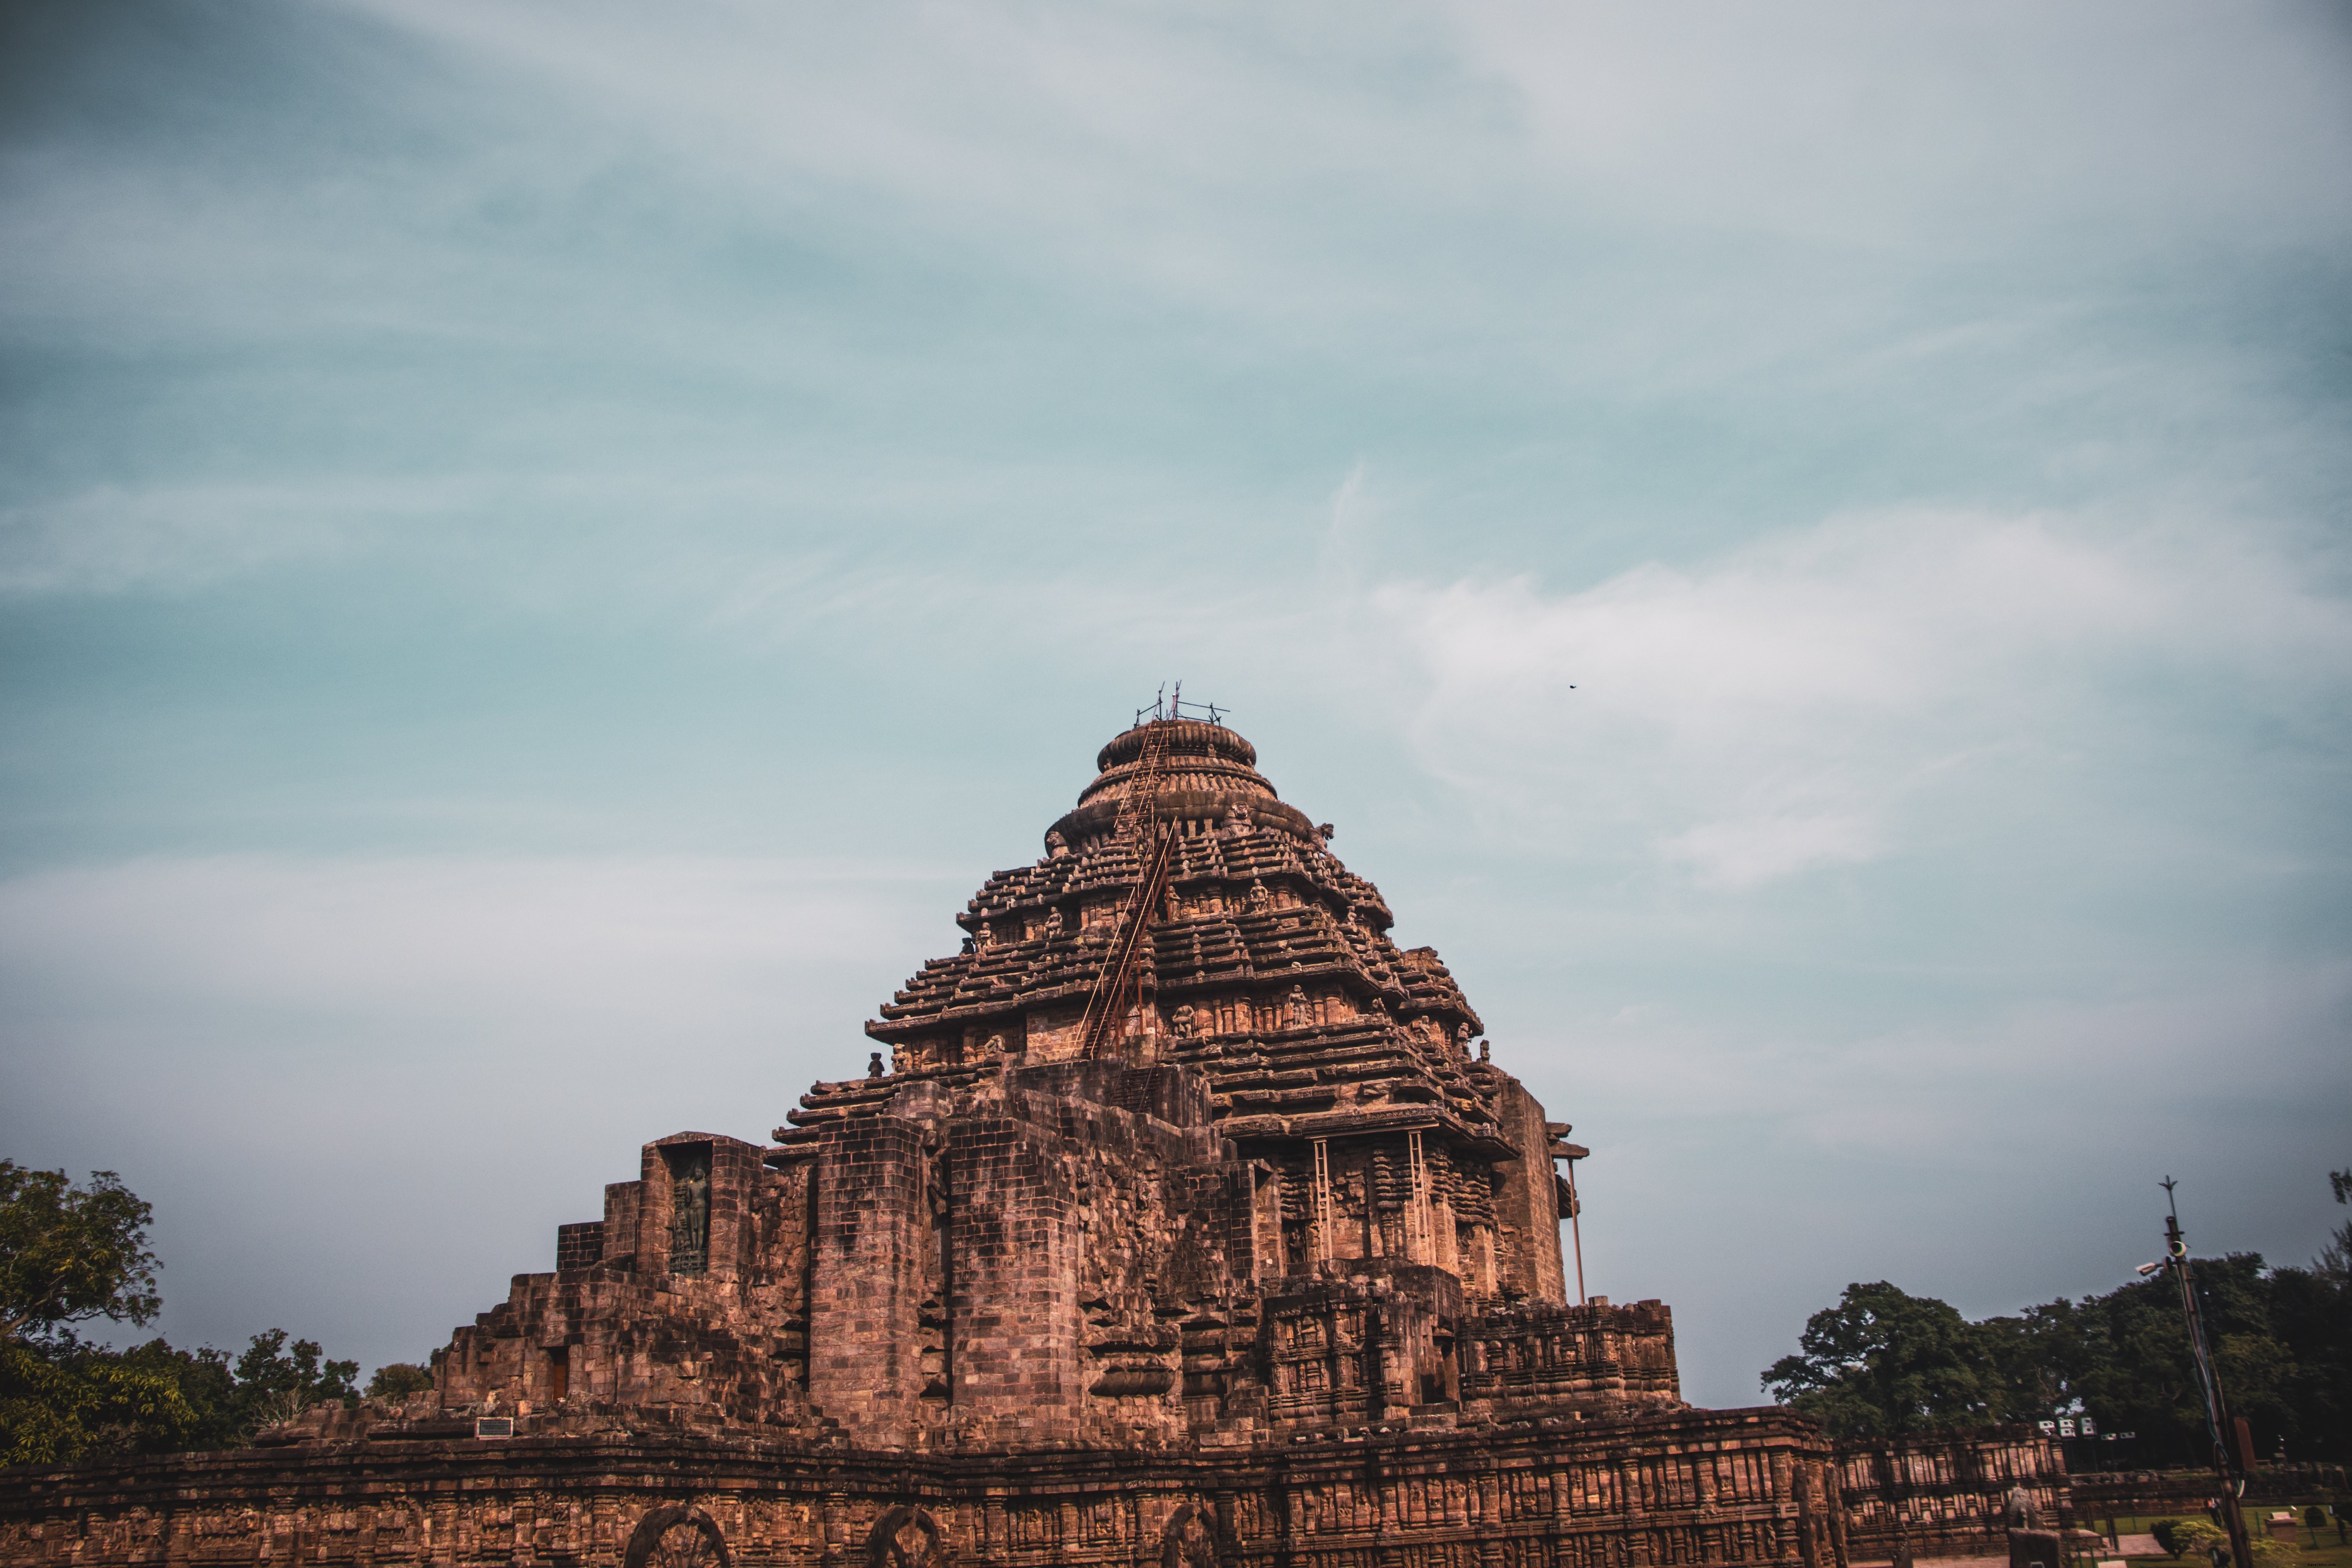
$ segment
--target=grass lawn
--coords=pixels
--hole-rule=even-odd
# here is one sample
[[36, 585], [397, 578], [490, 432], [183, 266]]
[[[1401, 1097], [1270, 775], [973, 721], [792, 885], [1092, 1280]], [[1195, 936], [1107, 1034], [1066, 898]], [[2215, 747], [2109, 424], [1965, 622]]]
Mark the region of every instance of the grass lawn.
[[[2297, 1568], [2352, 1568], [2352, 1546], [2339, 1545], [2332, 1521], [2318, 1531], [2319, 1546], [2312, 1546], [2313, 1532], [2299, 1525], [2296, 1533]], [[2137, 1568], [2203, 1568], [2203, 1564], [2189, 1558], [2172, 1559], [2159, 1552], [2153, 1556], [2132, 1555], [2126, 1558]], [[2124, 1536], [2147, 1532], [2158, 1517], [2203, 1517], [2200, 1514], [2116, 1516], [2117, 1531]], [[2264, 1531], [2269, 1514], [2284, 1505], [2252, 1505], [2244, 1509], [2249, 1531], [2259, 1539]], [[2108, 1521], [2103, 1514], [2095, 1520], [2084, 1516], [2077, 1521], [2082, 1527], [2105, 1531]], [[2293, 1510], [2300, 1520], [2302, 1508]]]

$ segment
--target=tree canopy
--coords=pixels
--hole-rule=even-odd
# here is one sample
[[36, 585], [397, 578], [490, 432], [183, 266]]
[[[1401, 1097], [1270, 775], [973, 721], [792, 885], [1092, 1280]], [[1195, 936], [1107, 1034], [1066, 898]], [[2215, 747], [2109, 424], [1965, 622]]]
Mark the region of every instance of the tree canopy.
[[1992, 1415], [1992, 1394], [1974, 1327], [1945, 1301], [1910, 1296], [1889, 1282], [1848, 1285], [1837, 1305], [1811, 1315], [1801, 1335], [1800, 1354], [1783, 1358], [1764, 1373], [1766, 1387], [1781, 1401], [1815, 1415], [1842, 1436], [1883, 1436], [1983, 1422]]
[[[1795, 1353], [1764, 1372], [1764, 1384], [1779, 1400], [1817, 1416], [1841, 1439], [1871, 1438], [1936, 1427], [1963, 1428], [2088, 1413], [2105, 1432], [2137, 1432], [2130, 1464], [2200, 1463], [2205, 1455], [2204, 1422], [2175, 1282], [2162, 1275], [2075, 1301], [2060, 1300], [1972, 1322], [1942, 1300], [1911, 1296], [1888, 1282], [1849, 1285], [1838, 1303], [1811, 1316]], [[2325, 1253], [2311, 1268], [2270, 1267], [2256, 1254], [2195, 1260], [2200, 1303], [2231, 1411], [2250, 1421], [2260, 1454], [2332, 1461], [2352, 1456], [2352, 1274]], [[2352, 1237], [2339, 1237], [2331, 1253], [2352, 1250]], [[2351, 1172], [2337, 1186], [2352, 1194]]]
[[[326, 1359], [320, 1345], [276, 1328], [257, 1336], [236, 1359], [216, 1349], [180, 1351], [160, 1338], [122, 1352], [85, 1342], [74, 1327], [98, 1319], [144, 1326], [159, 1313], [158, 1262], [146, 1243], [152, 1211], [110, 1172], [94, 1173], [88, 1183], [0, 1161], [0, 1464], [58, 1463], [109, 1455], [220, 1448], [244, 1444], [260, 1428], [320, 1403], [354, 1401], [357, 1363]], [[430, 1384], [430, 1373], [404, 1363], [380, 1369], [369, 1392], [401, 1396]]]
[[45, 1339], [69, 1324], [101, 1318], [144, 1326], [162, 1308], [156, 1279], [157, 1260], [145, 1243], [152, 1207], [125, 1188], [113, 1172], [94, 1172], [86, 1186], [74, 1184], [63, 1171], [32, 1170], [0, 1158], [0, 1335], [9, 1339]]

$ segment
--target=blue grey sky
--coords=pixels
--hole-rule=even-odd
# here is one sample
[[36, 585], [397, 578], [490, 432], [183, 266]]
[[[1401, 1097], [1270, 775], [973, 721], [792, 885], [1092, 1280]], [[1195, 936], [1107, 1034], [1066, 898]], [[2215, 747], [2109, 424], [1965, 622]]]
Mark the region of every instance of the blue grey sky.
[[634, 1171], [638, 1142], [688, 1127], [761, 1138], [810, 1079], [863, 1068], [861, 1023], [924, 958], [953, 951], [952, 914], [991, 869], [1028, 860], [1109, 737], [1165, 679], [1230, 706], [1269, 774], [1465, 981], [1506, 1063], [1585, 1142], [1591, 1289], [1675, 1304], [1688, 1396], [1729, 1406], [1848, 1280], [1887, 1279], [1979, 1314], [2116, 1285], [2153, 1252], [2168, 1173], [2198, 1246], [2307, 1260], [2336, 1217], [2323, 1173], [2352, 1162], [2352, 12], [2326, 5], [659, 6], [383, 0], [299, 5], [94, 2], [0, 14], [0, 1152], [122, 1175], [156, 1205], [171, 1337], [226, 1344], [279, 1324], [370, 1364], [424, 1356]]

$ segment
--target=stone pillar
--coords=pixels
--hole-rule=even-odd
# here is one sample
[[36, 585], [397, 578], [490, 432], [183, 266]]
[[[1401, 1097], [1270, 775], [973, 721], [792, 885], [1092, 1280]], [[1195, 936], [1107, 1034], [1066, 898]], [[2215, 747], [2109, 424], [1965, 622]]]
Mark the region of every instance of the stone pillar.
[[1497, 1185], [1494, 1205], [1498, 1224], [1515, 1233], [1508, 1255], [1497, 1261], [1498, 1281], [1542, 1302], [1564, 1303], [1567, 1298], [1555, 1173], [1549, 1154], [1551, 1142], [1543, 1109], [1517, 1079], [1506, 1079], [1494, 1100], [1494, 1109], [1506, 1136], [1519, 1152], [1518, 1159], [1495, 1166]]
[[1070, 1441], [1078, 1434], [1087, 1369], [1077, 1297], [1078, 1233], [1062, 1138], [1043, 1127], [1010, 1118], [971, 1117], [954, 1121], [948, 1136], [952, 1184], [957, 1194], [951, 1243], [958, 1279], [951, 1318], [952, 1421], [973, 1440], [999, 1442]]
[[914, 1436], [920, 1387], [918, 1311], [924, 1282], [923, 1250], [930, 1234], [923, 1176], [922, 1128], [907, 1121], [886, 1115], [848, 1123], [827, 1143], [817, 1163], [809, 1340], [809, 1388], [812, 1404], [865, 1445], [905, 1446]]

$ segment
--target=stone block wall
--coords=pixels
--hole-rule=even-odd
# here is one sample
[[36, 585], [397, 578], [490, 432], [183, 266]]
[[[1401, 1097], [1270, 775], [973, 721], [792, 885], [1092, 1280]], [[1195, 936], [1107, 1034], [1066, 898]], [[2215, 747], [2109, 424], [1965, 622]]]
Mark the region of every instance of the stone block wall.
[[1844, 1568], [1832, 1458], [1810, 1421], [1770, 1411], [1679, 1414], [1611, 1423], [1518, 1424], [1474, 1432], [1374, 1433], [1207, 1454], [1091, 1447], [909, 1455], [730, 1437], [613, 1434], [495, 1441], [360, 1442], [0, 1473], [0, 1564], [7, 1568], [168, 1568], [257, 1563], [345, 1568], [640, 1568], [684, 1561], [741, 1568], [1131, 1568], [1142, 1562], [1192, 1568], [1600, 1568], [1710, 1563], [1743, 1568]]
[[1873, 1443], [1841, 1445], [1837, 1452], [1838, 1483], [1848, 1517], [1848, 1535], [1857, 1558], [1891, 1557], [1897, 1539], [1906, 1540], [1917, 1557], [1946, 1557], [2006, 1554], [2004, 1512], [2011, 1493], [2021, 1489], [2044, 1528], [2064, 1530], [2074, 1524], [2069, 1482], [2060, 1445], [2022, 1426], [1971, 1433], [1937, 1433]]
[[1462, 1396], [1467, 1412], [1498, 1420], [1549, 1414], [1592, 1415], [1679, 1407], [1681, 1404], [1670, 1307], [1656, 1300], [1613, 1307], [1604, 1298], [1584, 1306], [1528, 1305], [1480, 1316], [1464, 1325], [1462, 1340]]

